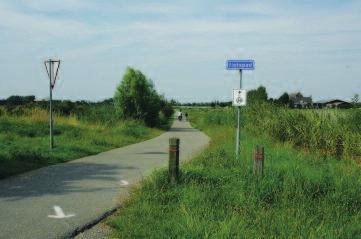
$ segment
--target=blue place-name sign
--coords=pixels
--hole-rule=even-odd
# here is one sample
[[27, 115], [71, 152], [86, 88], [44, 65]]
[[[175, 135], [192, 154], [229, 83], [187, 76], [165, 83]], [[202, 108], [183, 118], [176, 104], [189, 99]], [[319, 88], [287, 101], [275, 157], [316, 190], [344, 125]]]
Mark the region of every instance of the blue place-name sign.
[[227, 60], [226, 64], [227, 70], [254, 70], [255, 68], [255, 61], [253, 60]]

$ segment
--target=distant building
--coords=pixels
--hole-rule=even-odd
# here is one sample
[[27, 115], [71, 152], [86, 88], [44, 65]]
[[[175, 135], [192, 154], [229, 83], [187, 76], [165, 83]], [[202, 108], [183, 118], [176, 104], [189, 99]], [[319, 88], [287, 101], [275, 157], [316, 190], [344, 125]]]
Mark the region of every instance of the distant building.
[[344, 109], [351, 108], [352, 106], [352, 104], [348, 102], [342, 100], [336, 99], [332, 99], [330, 100], [326, 100], [318, 101], [313, 104], [315, 108], [340, 108]]
[[289, 98], [295, 108], [310, 108], [312, 105], [312, 96], [308, 97], [304, 97], [300, 92], [295, 93], [289, 94]]

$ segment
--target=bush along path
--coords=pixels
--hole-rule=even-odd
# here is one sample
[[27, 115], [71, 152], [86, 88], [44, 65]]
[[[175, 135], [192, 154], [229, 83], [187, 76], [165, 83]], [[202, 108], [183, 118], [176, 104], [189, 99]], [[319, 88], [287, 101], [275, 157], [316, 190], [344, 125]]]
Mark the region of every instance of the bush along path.
[[[358, 238], [361, 234], [361, 169], [357, 162], [330, 158], [324, 159], [324, 155], [310, 154], [294, 149], [292, 144], [272, 142], [260, 136], [254, 137], [248, 133], [242, 132], [241, 157], [237, 160], [234, 155], [235, 130], [231, 124], [203, 117], [198, 111], [194, 110], [190, 114], [195, 125], [213, 138], [210, 146], [200, 155], [181, 167], [181, 175], [179, 184], [168, 183], [167, 170], [163, 169], [156, 172], [139, 187], [133, 191], [128, 201], [117, 215], [111, 217], [107, 222], [114, 230], [112, 236], [122, 238]], [[263, 179], [257, 180], [253, 175], [252, 169], [253, 163], [252, 157], [254, 148], [258, 143], [265, 146], [265, 165]]]
[[170, 137], [179, 137], [181, 141], [181, 161], [189, 158], [195, 153], [208, 144], [209, 138], [198, 130], [192, 129], [188, 123], [175, 121], [170, 131], [152, 139], [143, 142], [65, 163], [46, 167], [17, 176], [6, 179], [0, 181], [0, 228], [0, 238], [68, 238], [86, 226], [97, 221], [106, 213], [118, 207], [120, 198], [127, 194], [129, 185], [147, 175], [155, 168], [161, 167], [167, 164], [168, 156], [168, 141]]

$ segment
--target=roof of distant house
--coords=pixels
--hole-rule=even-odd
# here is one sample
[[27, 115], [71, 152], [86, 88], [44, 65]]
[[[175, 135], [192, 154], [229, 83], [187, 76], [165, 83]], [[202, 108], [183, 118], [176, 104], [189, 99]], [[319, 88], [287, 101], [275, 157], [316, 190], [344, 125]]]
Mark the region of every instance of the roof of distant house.
[[337, 99], [329, 99], [325, 100], [321, 100], [314, 103], [323, 104], [331, 103], [336, 102], [350, 103], [348, 102], [343, 100]]

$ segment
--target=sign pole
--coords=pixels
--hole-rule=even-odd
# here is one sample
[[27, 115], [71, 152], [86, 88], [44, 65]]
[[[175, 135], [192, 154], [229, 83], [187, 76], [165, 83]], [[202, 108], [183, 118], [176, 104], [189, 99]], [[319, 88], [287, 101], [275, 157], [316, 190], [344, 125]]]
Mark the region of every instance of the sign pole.
[[[53, 118], [52, 99], [52, 91], [55, 85], [56, 80], [58, 75], [58, 71], [60, 66], [60, 60], [49, 59], [45, 61], [44, 60], [44, 64], [49, 78], [49, 96], [50, 94], [49, 101], [49, 115], [50, 139], [50, 149], [53, 149], [54, 147], [54, 143], [53, 124]], [[55, 63], [57, 63], [55, 69]]]
[[240, 136], [241, 130], [240, 122], [241, 116], [241, 111], [240, 107], [242, 106], [246, 106], [247, 98], [247, 91], [243, 89], [242, 88], [242, 76], [243, 70], [254, 70], [255, 68], [255, 61], [253, 60], [247, 59], [249, 60], [227, 60], [226, 63], [226, 69], [229, 70], [238, 70], [240, 74], [240, 78], [239, 89], [234, 89], [233, 92], [233, 101], [232, 105], [236, 107], [237, 107], [237, 121], [236, 142], [236, 156], [238, 159], [240, 152], [240, 140], [241, 134]]
[[52, 102], [52, 77], [56, 77], [54, 76], [53, 75], [53, 63], [50, 59], [49, 61], [49, 84], [50, 96], [49, 101], [50, 107], [50, 117], [49, 121], [50, 129], [50, 149], [53, 149], [54, 145], [53, 128], [53, 119]]
[[[237, 109], [238, 113], [237, 124], [236, 141], [236, 154], [237, 158], [238, 158], [240, 150], [240, 119], [241, 115], [240, 110], [240, 106], [238, 106]], [[239, 70], [240, 74], [240, 84], [239, 89], [242, 89], [242, 69]]]

